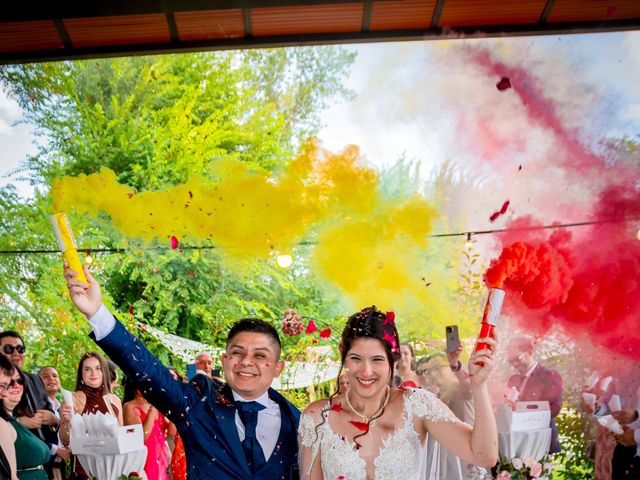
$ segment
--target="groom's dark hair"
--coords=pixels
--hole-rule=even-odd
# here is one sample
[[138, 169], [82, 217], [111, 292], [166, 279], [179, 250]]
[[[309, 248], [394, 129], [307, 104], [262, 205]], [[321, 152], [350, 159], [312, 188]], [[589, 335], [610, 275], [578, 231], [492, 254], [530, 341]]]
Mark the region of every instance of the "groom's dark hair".
[[244, 318], [235, 323], [230, 330], [227, 336], [226, 345], [228, 346], [232, 339], [238, 334], [244, 332], [248, 332], [264, 334], [269, 337], [276, 348], [276, 357], [279, 358], [281, 350], [281, 342], [277, 330], [269, 323], [263, 320], [255, 318]]

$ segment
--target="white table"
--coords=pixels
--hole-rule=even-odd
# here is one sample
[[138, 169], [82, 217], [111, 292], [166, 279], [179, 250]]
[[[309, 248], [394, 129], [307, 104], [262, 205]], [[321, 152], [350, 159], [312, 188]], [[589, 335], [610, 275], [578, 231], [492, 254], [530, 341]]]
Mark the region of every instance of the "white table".
[[142, 474], [145, 464], [147, 453], [146, 446], [144, 449], [122, 454], [95, 454], [97, 455], [81, 454], [77, 455], [78, 459], [85, 470], [91, 477], [95, 477], [101, 480], [117, 480], [121, 474], [127, 474], [135, 471]]
[[499, 444], [499, 453], [501, 458], [511, 459], [517, 457], [521, 459], [530, 457], [538, 461], [548, 453], [551, 441], [551, 428], [543, 428], [522, 431], [506, 432], [498, 432]]

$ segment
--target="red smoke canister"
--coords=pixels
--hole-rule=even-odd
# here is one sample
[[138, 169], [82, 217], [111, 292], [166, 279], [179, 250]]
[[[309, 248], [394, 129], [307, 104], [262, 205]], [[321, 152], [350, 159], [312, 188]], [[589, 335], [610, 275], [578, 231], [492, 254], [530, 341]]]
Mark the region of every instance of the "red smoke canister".
[[[474, 352], [490, 348], [490, 346], [486, 343], [478, 341], [479, 339], [488, 337], [493, 338], [493, 333], [494, 329], [497, 324], [504, 299], [505, 294], [504, 290], [494, 288], [490, 288], [488, 294], [483, 314], [480, 332], [474, 348]], [[475, 365], [484, 366], [484, 362], [476, 362]]]

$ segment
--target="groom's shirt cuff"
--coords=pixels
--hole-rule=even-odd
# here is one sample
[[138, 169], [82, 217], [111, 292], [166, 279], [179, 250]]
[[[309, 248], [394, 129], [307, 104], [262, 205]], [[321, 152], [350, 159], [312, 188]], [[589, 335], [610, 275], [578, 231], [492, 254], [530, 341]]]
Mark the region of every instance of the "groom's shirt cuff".
[[98, 341], [107, 336], [113, 329], [115, 327], [116, 321], [115, 317], [109, 311], [103, 303], [97, 312], [90, 318], [88, 320], [92, 327], [95, 336], [95, 340]]

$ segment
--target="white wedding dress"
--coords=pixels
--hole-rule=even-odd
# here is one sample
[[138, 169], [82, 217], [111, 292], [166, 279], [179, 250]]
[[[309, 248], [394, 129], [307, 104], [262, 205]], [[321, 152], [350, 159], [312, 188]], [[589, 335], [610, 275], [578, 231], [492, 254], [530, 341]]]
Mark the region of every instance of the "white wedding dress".
[[360, 456], [353, 443], [337, 434], [330, 427], [329, 418], [328, 401], [323, 413], [324, 421], [307, 413], [302, 415], [299, 428], [300, 472], [302, 480], [309, 479], [315, 462], [319, 459], [323, 478], [334, 480], [419, 480], [439, 478], [439, 445], [430, 442], [429, 450], [421, 443], [419, 435], [414, 426], [414, 417], [422, 418], [435, 422], [461, 422], [437, 397], [427, 390], [419, 389], [407, 389], [403, 396], [404, 408], [402, 425], [385, 439], [373, 465], [374, 477], [367, 477], [367, 464]]

